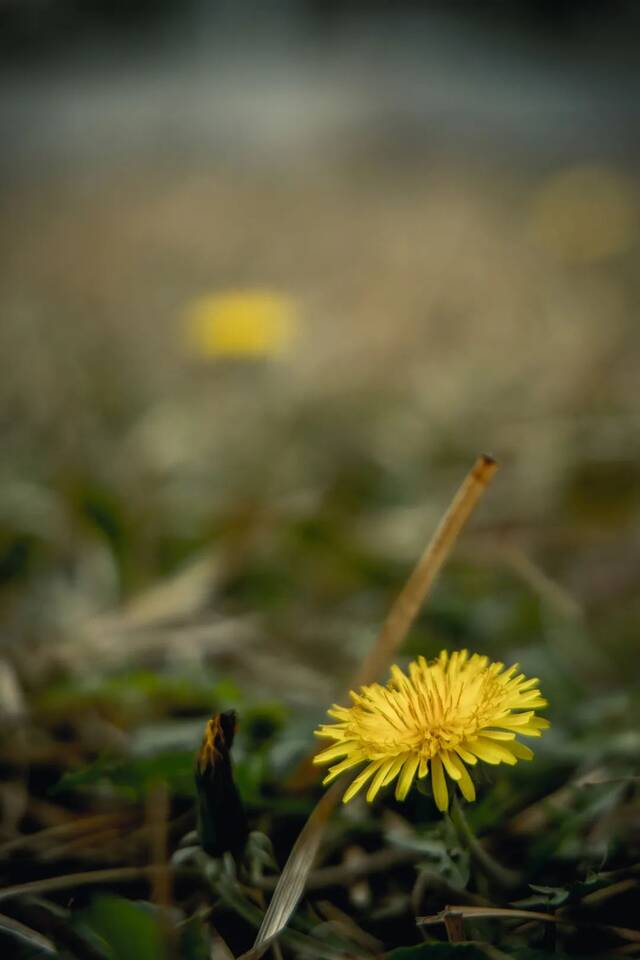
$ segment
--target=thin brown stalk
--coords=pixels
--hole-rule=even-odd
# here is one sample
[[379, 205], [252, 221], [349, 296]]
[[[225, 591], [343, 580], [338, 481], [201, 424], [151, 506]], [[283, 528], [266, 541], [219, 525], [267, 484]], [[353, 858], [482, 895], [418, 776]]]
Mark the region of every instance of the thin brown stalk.
[[168, 786], [165, 781], [159, 781], [151, 786], [147, 798], [147, 818], [149, 842], [150, 865], [156, 869], [151, 875], [151, 899], [159, 908], [158, 914], [165, 941], [168, 956], [172, 958], [177, 956], [176, 930], [171, 921], [169, 911], [172, 899], [172, 888], [171, 875], [168, 859], [168, 826], [170, 811], [170, 802]]
[[608, 924], [534, 911], [519, 909], [458, 905], [450, 905], [436, 915], [416, 918], [416, 923], [421, 926], [427, 926], [441, 923], [446, 924], [448, 918], [453, 915], [466, 919], [501, 919], [506, 920], [517, 919], [532, 920], [596, 930], [608, 931], [615, 934], [622, 939], [636, 943], [640, 943], [640, 931]]
[[119, 814], [98, 814], [65, 822], [28, 834], [21, 834], [7, 841], [0, 845], [0, 857], [6, 856], [15, 850], [25, 847], [39, 847], [45, 850], [49, 840], [57, 840], [74, 834], [79, 842], [86, 842], [86, 835], [89, 834], [92, 840], [95, 831], [100, 830], [112, 824], [122, 826], [123, 816]]
[[151, 865], [157, 868], [152, 875], [152, 900], [161, 908], [165, 909], [170, 906], [171, 896], [171, 880], [168, 866], [167, 847], [167, 828], [169, 813], [169, 796], [166, 782], [159, 782], [150, 789], [147, 802], [147, 821], [149, 826], [150, 854]]
[[[402, 591], [394, 603], [384, 623], [380, 634], [351, 684], [356, 687], [374, 681], [384, 670], [404, 639], [463, 527], [469, 518], [497, 469], [496, 463], [490, 456], [480, 456], [458, 490], [431, 540]], [[298, 837], [280, 877], [252, 949], [245, 958], [254, 960], [263, 954], [273, 939], [283, 930], [301, 897], [319, 847], [325, 825], [342, 792], [342, 783], [339, 779], [323, 796], [314, 809]]]
[[[153, 879], [158, 872], [158, 866], [140, 866], [138, 867], [119, 867], [61, 875], [23, 883], [10, 886], [0, 889], [0, 901], [15, 898], [26, 895], [31, 896], [98, 884], [126, 883], [146, 878]], [[195, 879], [200, 879], [200, 873], [192, 869], [174, 868], [172, 872], [177, 876]]]
[[494, 459], [483, 454], [478, 459], [458, 490], [418, 563], [391, 608], [377, 640], [361, 665], [352, 683], [355, 688], [376, 680], [384, 671], [408, 633], [436, 578], [462, 530], [496, 471], [497, 465]]
[[466, 939], [464, 923], [464, 919], [462, 915], [454, 912], [450, 912], [443, 917], [448, 940], [452, 943], [462, 942]]
[[631, 877], [620, 880], [607, 887], [597, 890], [582, 897], [581, 902], [584, 905], [590, 905], [599, 904], [628, 891], [638, 886], [638, 881]]
[[518, 909], [461, 905], [448, 905], [445, 909], [434, 915], [416, 918], [416, 924], [421, 925], [431, 925], [445, 923], [448, 917], [454, 915], [466, 919], [516, 919], [537, 920], [554, 923], [559, 923], [558, 918], [551, 914], [541, 912]]

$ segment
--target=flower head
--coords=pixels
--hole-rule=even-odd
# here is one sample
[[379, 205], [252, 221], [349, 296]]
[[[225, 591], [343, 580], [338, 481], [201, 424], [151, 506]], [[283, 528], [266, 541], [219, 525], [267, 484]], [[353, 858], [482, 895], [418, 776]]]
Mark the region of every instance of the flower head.
[[184, 320], [189, 348], [198, 356], [204, 358], [225, 358], [239, 360], [248, 358], [275, 357], [284, 354], [294, 338], [298, 316], [294, 302], [288, 297], [274, 291], [257, 289], [246, 289], [201, 297], [189, 303], [184, 312]]
[[506, 670], [500, 662], [490, 663], [487, 657], [462, 651], [450, 654], [444, 651], [430, 664], [422, 656], [408, 666], [408, 676], [395, 664], [391, 669], [391, 676], [386, 686], [375, 683], [361, 688], [360, 693], [350, 692], [354, 704], [348, 708], [335, 705], [327, 713], [338, 722], [320, 726], [315, 735], [336, 741], [313, 759], [316, 764], [334, 763], [324, 781], [328, 783], [350, 768], [362, 763], [367, 764], [346, 790], [342, 801], [348, 802], [368, 783], [367, 800], [372, 801], [380, 789], [398, 778], [395, 793], [397, 800], [404, 800], [415, 777], [424, 778], [431, 772], [433, 793], [438, 809], [446, 811], [449, 799], [445, 774], [458, 785], [464, 797], [470, 801], [475, 800], [475, 788], [467, 767], [482, 760], [490, 764], [515, 764], [519, 759], [530, 760], [534, 753], [515, 736], [538, 737], [550, 722], [534, 713], [535, 709], [548, 705], [539, 692], [537, 678], [527, 680], [515, 665]]

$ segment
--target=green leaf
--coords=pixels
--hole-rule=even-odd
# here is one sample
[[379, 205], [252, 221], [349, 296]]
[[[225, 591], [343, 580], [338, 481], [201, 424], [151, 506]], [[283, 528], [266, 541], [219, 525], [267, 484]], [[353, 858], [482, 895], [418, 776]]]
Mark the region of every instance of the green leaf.
[[167, 952], [159, 916], [143, 906], [123, 898], [106, 895], [94, 899], [90, 907], [81, 913], [80, 920], [96, 937], [104, 949], [109, 960], [166, 960]]
[[48, 720], [77, 716], [80, 722], [87, 710], [95, 710], [123, 729], [129, 729], [141, 723], [160, 718], [172, 713], [208, 713], [217, 706], [237, 705], [240, 695], [234, 684], [227, 680], [217, 680], [206, 674], [185, 673], [173, 674], [139, 670], [120, 673], [110, 676], [91, 676], [64, 680], [50, 685], [37, 695], [36, 706], [38, 713]]
[[523, 899], [513, 903], [514, 906], [521, 908], [538, 908], [538, 909], [559, 907], [569, 899], [570, 891], [563, 887], [553, 887], [529, 884], [530, 889], [535, 893]]
[[126, 759], [101, 759], [79, 770], [66, 773], [55, 787], [52, 793], [59, 793], [69, 790], [92, 788], [101, 783], [108, 783], [113, 787], [115, 792], [129, 797], [133, 800], [141, 799], [146, 793], [150, 785], [162, 781], [166, 782], [173, 793], [186, 797], [193, 796], [195, 792], [193, 780], [194, 755], [192, 751], [186, 752], [181, 751], [164, 753], [154, 756]]
[[194, 916], [180, 928], [180, 947], [179, 956], [184, 960], [208, 960], [212, 955], [212, 947], [211, 938], [208, 929], [200, 917]]
[[388, 840], [395, 846], [414, 850], [420, 854], [423, 862], [418, 868], [424, 867], [435, 871], [445, 880], [457, 887], [465, 889], [469, 881], [470, 871], [470, 857], [468, 851], [461, 848], [455, 829], [449, 819], [442, 819], [438, 824], [424, 828], [419, 832], [408, 835], [389, 833]]

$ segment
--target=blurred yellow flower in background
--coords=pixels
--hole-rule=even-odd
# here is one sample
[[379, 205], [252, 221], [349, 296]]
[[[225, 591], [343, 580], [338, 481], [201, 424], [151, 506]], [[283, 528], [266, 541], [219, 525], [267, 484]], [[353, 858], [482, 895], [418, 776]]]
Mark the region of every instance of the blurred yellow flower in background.
[[364, 763], [365, 767], [346, 790], [342, 801], [348, 802], [370, 781], [366, 800], [372, 801], [380, 789], [398, 778], [395, 795], [398, 800], [404, 800], [416, 775], [423, 779], [431, 769], [433, 794], [438, 810], [447, 811], [449, 800], [445, 772], [469, 802], [475, 799], [475, 788], [466, 765], [475, 765], [479, 759], [490, 764], [515, 764], [519, 759], [530, 760], [533, 752], [517, 740], [516, 736], [538, 737], [550, 724], [546, 719], [536, 716], [534, 708], [547, 706], [538, 689], [538, 681], [517, 673], [517, 664], [505, 670], [503, 663], [490, 663], [487, 657], [462, 651], [449, 654], [444, 650], [432, 664], [420, 657], [409, 665], [408, 676], [395, 664], [391, 669], [391, 677], [386, 686], [375, 683], [350, 694], [354, 704], [349, 708], [335, 706], [327, 713], [339, 722], [320, 726], [315, 735], [337, 741], [314, 758], [315, 764], [325, 764], [343, 758], [331, 767], [324, 783], [328, 783], [353, 766]]
[[185, 309], [183, 318], [188, 346], [193, 353], [203, 358], [248, 358], [277, 356], [283, 354], [290, 347], [296, 331], [298, 319], [295, 305], [291, 298], [269, 290], [255, 289], [233, 291], [201, 297], [189, 303]]

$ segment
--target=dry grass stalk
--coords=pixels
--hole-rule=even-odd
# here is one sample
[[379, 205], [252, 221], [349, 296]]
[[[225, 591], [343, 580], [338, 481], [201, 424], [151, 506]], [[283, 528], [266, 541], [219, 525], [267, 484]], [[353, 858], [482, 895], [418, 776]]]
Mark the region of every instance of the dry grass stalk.
[[169, 794], [166, 782], [161, 781], [153, 785], [149, 792], [147, 802], [147, 819], [149, 827], [150, 853], [151, 865], [157, 869], [151, 874], [151, 882], [152, 886], [151, 895], [153, 901], [158, 907], [166, 909], [171, 905], [171, 876], [168, 863], [168, 830], [169, 808]]
[[462, 530], [496, 471], [498, 466], [493, 458], [483, 455], [478, 459], [458, 490], [428, 545], [405, 585], [393, 604], [377, 640], [361, 665], [351, 685], [355, 688], [375, 681], [385, 670], [408, 633], [435, 580]]
[[[460, 533], [497, 469], [497, 464], [491, 457], [482, 455], [478, 459], [458, 490], [431, 540], [403, 589], [394, 603], [383, 625], [381, 632], [357, 673], [352, 684], [356, 687], [374, 681], [386, 667], [404, 639]], [[342, 792], [342, 785], [339, 779], [323, 796], [312, 812], [296, 841], [282, 872], [252, 949], [242, 956], [241, 960], [257, 960], [266, 950], [271, 942], [285, 927], [303, 892], [320, 844], [325, 825]]]

